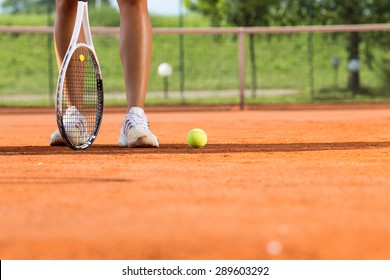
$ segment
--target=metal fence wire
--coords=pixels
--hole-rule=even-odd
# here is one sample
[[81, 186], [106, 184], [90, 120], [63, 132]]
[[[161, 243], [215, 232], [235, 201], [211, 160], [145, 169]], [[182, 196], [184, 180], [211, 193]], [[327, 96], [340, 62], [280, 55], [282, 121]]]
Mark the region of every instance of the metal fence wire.
[[[276, 27], [236, 28], [154, 28], [153, 33], [153, 54], [147, 99], [146, 104], [241, 104], [264, 104], [306, 103], [330, 100], [349, 101], [354, 95], [348, 90], [349, 60], [347, 49], [348, 35], [352, 32], [357, 32], [363, 36], [389, 37], [390, 23], [369, 25]], [[49, 27], [10, 27], [2, 26], [0, 30], [0, 106], [42, 106], [54, 104], [55, 86], [58, 72], [55, 60], [53, 37], [53, 29]], [[125, 101], [123, 73], [118, 50], [118, 28], [93, 28], [93, 37], [103, 74], [105, 89], [105, 105], [125, 105]], [[359, 74], [362, 92], [368, 89], [367, 100], [378, 100], [377, 92], [382, 99], [390, 98], [390, 94], [386, 88], [390, 71], [384, 62], [390, 59], [388, 49], [382, 45], [370, 44], [361, 44], [361, 52]], [[172, 71], [167, 75], [158, 71], [160, 64], [171, 65]]]

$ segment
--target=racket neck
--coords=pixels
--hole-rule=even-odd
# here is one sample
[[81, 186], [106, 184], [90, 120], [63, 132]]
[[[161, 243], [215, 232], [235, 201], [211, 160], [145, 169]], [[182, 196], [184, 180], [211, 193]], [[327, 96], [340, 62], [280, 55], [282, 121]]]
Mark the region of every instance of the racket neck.
[[78, 3], [76, 18], [74, 29], [71, 41], [71, 46], [75, 46], [76, 45], [78, 41], [80, 36], [81, 30], [83, 30], [83, 34], [85, 42], [85, 43], [93, 49], [94, 49], [92, 39], [90, 27], [89, 23], [88, 8], [88, 2], [89, 1], [79, 0]]
[[90, 25], [89, 21], [88, 8], [88, 1], [84, 1], [83, 3], [84, 7], [83, 12], [83, 27], [85, 39], [85, 43], [89, 46], [94, 50], [94, 48], [91, 33]]

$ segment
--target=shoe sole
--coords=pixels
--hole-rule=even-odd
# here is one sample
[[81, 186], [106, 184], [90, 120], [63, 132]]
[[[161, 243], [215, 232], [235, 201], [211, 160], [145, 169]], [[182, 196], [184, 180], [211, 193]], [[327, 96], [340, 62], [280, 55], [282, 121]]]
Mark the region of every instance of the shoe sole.
[[120, 147], [139, 148], [158, 148], [159, 146], [159, 144], [155, 145], [146, 135], [142, 136], [139, 137], [135, 142], [129, 143], [127, 140], [126, 136], [122, 133], [121, 132], [118, 143]]
[[135, 148], [158, 148], [151, 142], [147, 136], [141, 136], [132, 144], [128, 144], [128, 147]]

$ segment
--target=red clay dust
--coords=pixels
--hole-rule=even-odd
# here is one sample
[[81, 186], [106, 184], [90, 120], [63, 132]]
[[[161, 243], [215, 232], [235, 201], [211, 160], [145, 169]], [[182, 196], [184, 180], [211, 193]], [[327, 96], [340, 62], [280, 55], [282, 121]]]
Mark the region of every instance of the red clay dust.
[[[390, 259], [390, 253], [390, 202], [390, 106], [378, 105], [333, 107], [321, 106], [274, 108], [267, 107], [247, 108], [242, 111], [235, 108], [160, 108], [154, 107], [146, 108], [152, 130], [159, 138], [161, 147], [157, 149], [130, 149], [117, 147], [117, 140], [125, 108], [106, 108], [98, 138], [88, 150], [75, 151], [65, 147], [49, 147], [49, 136], [56, 128], [55, 114], [53, 109], [0, 109], [0, 259], [246, 259]], [[193, 128], [201, 128], [208, 133], [208, 143], [203, 149], [193, 149], [186, 144], [186, 133]]]

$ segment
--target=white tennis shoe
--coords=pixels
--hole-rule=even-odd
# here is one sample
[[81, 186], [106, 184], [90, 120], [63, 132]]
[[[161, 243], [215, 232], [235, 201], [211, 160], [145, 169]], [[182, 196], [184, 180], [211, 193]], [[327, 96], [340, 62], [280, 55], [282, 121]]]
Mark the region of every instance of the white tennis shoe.
[[148, 120], [145, 114], [143, 109], [138, 107], [132, 107], [128, 113], [125, 117], [123, 121], [118, 142], [119, 146], [126, 147], [136, 147], [155, 148], [159, 147], [158, 138], [151, 132]]
[[[70, 106], [72, 107], [67, 108], [65, 115], [63, 118], [64, 127], [67, 135], [70, 139], [75, 145], [79, 145], [83, 144], [87, 141], [88, 137], [87, 121], [84, 115], [79, 112], [75, 106]], [[58, 129], [50, 136], [50, 146], [61, 146], [66, 145]]]

